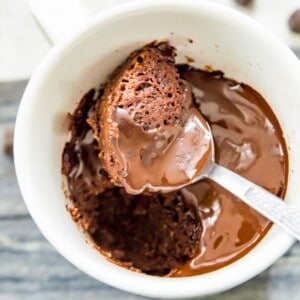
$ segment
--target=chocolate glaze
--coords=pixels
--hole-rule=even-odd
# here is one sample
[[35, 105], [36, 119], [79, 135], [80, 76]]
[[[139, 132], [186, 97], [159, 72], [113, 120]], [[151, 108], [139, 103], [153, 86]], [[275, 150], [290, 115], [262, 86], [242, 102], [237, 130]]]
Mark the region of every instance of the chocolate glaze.
[[115, 123], [118, 124], [118, 134], [114, 136], [114, 152], [119, 161], [122, 171], [119, 175], [118, 180], [128, 193], [133, 194], [139, 194], [145, 191], [158, 192], [156, 191], [169, 192], [178, 188], [189, 182], [202, 172], [211, 158], [211, 136], [206, 122], [196, 108], [192, 107], [188, 110], [186, 121], [184, 126], [179, 126], [165, 125], [157, 129], [146, 132], [132, 120], [125, 110], [121, 109], [116, 109]]
[[[72, 116], [72, 140], [66, 144], [63, 155], [63, 174], [67, 176], [70, 196], [74, 204], [72, 215], [92, 237], [99, 248], [111, 259], [117, 263], [124, 263], [128, 267], [137, 269], [143, 272], [156, 275], [187, 276], [212, 271], [231, 263], [244, 255], [257, 244], [270, 227], [270, 222], [215, 184], [207, 180], [195, 184], [175, 193], [163, 194], [144, 194], [135, 196], [126, 194], [123, 188], [113, 187], [98, 158], [99, 147], [92, 137], [91, 130], [86, 121], [94, 109], [95, 103], [94, 90], [85, 96]], [[285, 194], [287, 182], [287, 150], [279, 124], [270, 108], [262, 97], [250, 87], [225, 78], [221, 72], [206, 72], [193, 69], [187, 66], [178, 66], [180, 76], [192, 85], [195, 103], [212, 127], [215, 142], [216, 162], [225, 166], [271, 191], [281, 197]]]

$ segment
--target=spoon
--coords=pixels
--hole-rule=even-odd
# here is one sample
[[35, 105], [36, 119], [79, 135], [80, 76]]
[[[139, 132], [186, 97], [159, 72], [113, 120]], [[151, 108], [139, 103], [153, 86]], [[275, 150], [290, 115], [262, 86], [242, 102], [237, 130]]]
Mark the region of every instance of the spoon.
[[[300, 210], [293, 207], [265, 189], [224, 167], [215, 163], [215, 148], [213, 134], [210, 126], [202, 115], [198, 110], [193, 110], [185, 126], [189, 128], [190, 135], [186, 134], [182, 137], [182, 144], [186, 146], [183, 151], [180, 144], [173, 143], [173, 150], [181, 160], [182, 156], [190, 157], [194, 156], [197, 160], [187, 160], [186, 168], [190, 170], [199, 170], [187, 181], [175, 184], [155, 185], [148, 183], [142, 187], [135, 189], [126, 181], [129, 177], [139, 179], [134, 172], [128, 173], [125, 179], [121, 179], [123, 185], [128, 193], [133, 194], [138, 194], [142, 192], [146, 189], [153, 192], [170, 192], [178, 190], [204, 179], [210, 179], [237, 197], [245, 203], [265, 217], [281, 227], [297, 239], [300, 240]], [[172, 158], [177, 156], [172, 154], [169, 158], [169, 166], [176, 165], [176, 161], [171, 161]], [[145, 169], [152, 175], [159, 176], [160, 172], [154, 172], [148, 167]], [[191, 142], [197, 145], [190, 151], [186, 150]], [[164, 169], [169, 175], [169, 179], [177, 170], [168, 171]], [[139, 139], [131, 134], [130, 141]], [[132, 164], [130, 160], [126, 159], [128, 165]], [[201, 139], [195, 138], [201, 133]], [[132, 120], [127, 121], [135, 126]], [[193, 152], [195, 149], [202, 150]], [[182, 173], [178, 172], [175, 177]], [[140, 157], [136, 158], [139, 162]]]
[[189, 184], [208, 178], [227, 190], [249, 206], [274, 223], [278, 225], [298, 240], [300, 240], [300, 210], [286, 203], [280, 198], [271, 193], [265, 189], [257, 185], [241, 176], [222, 166], [215, 163], [214, 142], [213, 136], [210, 125], [206, 122], [205, 126], [208, 130], [210, 134], [211, 150], [210, 157], [207, 161], [205, 166], [200, 174], [194, 178]]

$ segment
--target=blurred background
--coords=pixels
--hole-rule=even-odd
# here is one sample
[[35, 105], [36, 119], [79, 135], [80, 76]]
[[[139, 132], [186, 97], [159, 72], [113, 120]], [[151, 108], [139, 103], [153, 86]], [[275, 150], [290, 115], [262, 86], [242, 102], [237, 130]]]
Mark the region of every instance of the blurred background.
[[[81, 22], [93, 15], [112, 6], [131, 1], [132, 0], [76, 0], [76, 9], [70, 8], [75, 0], [0, 0], [0, 161], [0, 299], [130, 299], [135, 300], [144, 298], [129, 294], [109, 287], [94, 280], [82, 273], [62, 258], [42, 236], [28, 214], [18, 188], [14, 171], [12, 149], [13, 128], [18, 106], [27, 83], [36, 68], [43, 58], [56, 42], [70, 34]], [[254, 279], [239, 287], [220, 295], [209, 297], [210, 300], [246, 299], [300, 300], [300, 243], [296, 243], [289, 252], [269, 269]], [[300, 0], [209, 0], [232, 7], [254, 18], [272, 31], [290, 47], [296, 54], [300, 54], [300, 11], [295, 12], [300, 6]], [[73, 22], [68, 23], [68, 16], [72, 17]]]
[[[29, 78], [36, 67], [52, 46], [48, 36], [43, 33], [35, 18], [45, 17], [50, 19], [52, 24], [55, 19], [59, 25], [61, 20], [65, 15], [66, 11], [72, 0], [11, 0], [0, 0], [0, 81], [5, 81]], [[254, 18], [274, 32], [289, 45], [296, 48], [300, 46], [300, 35], [292, 32], [289, 28], [288, 21], [290, 16], [300, 5], [300, 0], [256, 0], [252, 1], [248, 0], [209, 0], [236, 8]], [[77, 4], [81, 3], [81, 9], [91, 15], [118, 4], [128, 2], [133, 0], [76, 0]], [[27, 2], [30, 3], [36, 14], [33, 16]], [[59, 11], [54, 7], [62, 7], [63, 9]], [[70, 9], [69, 14], [74, 14], [74, 10]], [[237, 3], [248, 3], [246, 6]]]

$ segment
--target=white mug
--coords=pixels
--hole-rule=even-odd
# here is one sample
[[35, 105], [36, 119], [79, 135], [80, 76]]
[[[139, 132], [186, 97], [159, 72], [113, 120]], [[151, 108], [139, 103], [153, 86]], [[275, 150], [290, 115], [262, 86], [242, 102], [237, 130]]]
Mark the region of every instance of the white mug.
[[131, 271], [109, 262], [100, 253], [87, 243], [66, 209], [66, 200], [62, 187], [61, 162], [62, 151], [68, 135], [61, 122], [61, 118], [73, 110], [84, 93], [106, 80], [108, 75], [127, 57], [130, 52], [154, 40], [169, 39], [178, 51], [178, 62], [182, 62], [185, 56], [191, 57], [196, 61], [192, 64], [200, 69], [209, 66], [216, 70], [222, 70], [226, 76], [248, 84], [261, 93], [270, 105], [278, 118], [283, 130], [289, 151], [289, 177], [286, 197], [286, 201], [299, 207], [300, 179], [300, 136], [297, 132], [300, 128], [300, 63], [293, 53], [274, 36], [249, 18], [228, 8], [204, 1], [187, 1], [154, 0], [133, 2], [102, 13], [94, 17], [72, 36], [55, 46], [37, 70], [29, 83], [20, 105], [16, 123], [14, 151], [17, 176], [23, 197], [34, 220], [44, 235], [64, 257], [87, 274], [109, 285], [134, 293], [146, 296], [162, 298], [175, 298], [201, 296], [223, 291], [243, 283], [267, 268], [289, 249], [295, 240], [274, 225], [266, 236], [245, 256], [233, 263], [216, 271], [196, 276], [176, 278], [156, 277]]

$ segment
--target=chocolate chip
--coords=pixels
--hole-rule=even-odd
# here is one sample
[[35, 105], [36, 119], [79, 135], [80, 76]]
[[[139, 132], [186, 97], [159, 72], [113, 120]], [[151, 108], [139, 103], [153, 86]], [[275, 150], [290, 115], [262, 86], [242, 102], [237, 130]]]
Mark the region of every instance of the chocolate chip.
[[292, 13], [289, 19], [288, 23], [290, 28], [293, 32], [300, 33], [300, 9], [298, 9]]
[[246, 6], [253, 2], [253, 0], [234, 0], [235, 2], [236, 3], [243, 6]]
[[6, 129], [5, 131], [4, 129], [3, 142], [3, 149], [4, 153], [8, 156], [13, 157], [13, 133], [14, 133], [12, 129]]

